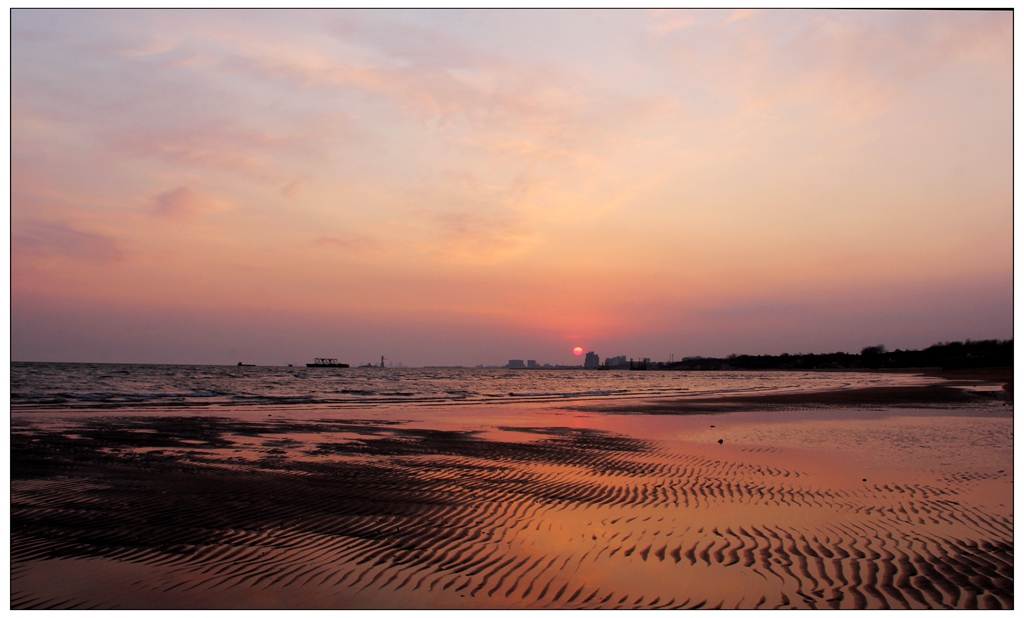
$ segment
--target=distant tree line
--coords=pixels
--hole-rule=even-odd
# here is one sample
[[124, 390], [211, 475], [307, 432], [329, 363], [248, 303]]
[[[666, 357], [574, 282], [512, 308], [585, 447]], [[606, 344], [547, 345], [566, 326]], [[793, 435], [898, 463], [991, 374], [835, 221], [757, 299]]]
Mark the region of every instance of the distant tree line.
[[785, 369], [798, 370], [825, 369], [887, 369], [939, 367], [945, 370], [1002, 367], [1013, 367], [1013, 339], [954, 342], [940, 342], [922, 350], [901, 350], [889, 351], [882, 345], [864, 347], [859, 355], [842, 352], [819, 354], [744, 355], [730, 355], [725, 358], [689, 358], [673, 363], [659, 363], [661, 369], [678, 370], [726, 370], [733, 369], [754, 370]]

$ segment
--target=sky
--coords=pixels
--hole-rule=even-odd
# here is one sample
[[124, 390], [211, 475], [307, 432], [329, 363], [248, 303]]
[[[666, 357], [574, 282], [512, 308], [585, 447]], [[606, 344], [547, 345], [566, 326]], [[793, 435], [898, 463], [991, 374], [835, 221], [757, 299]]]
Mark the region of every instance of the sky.
[[11, 358], [16, 361], [299, 364], [326, 355], [354, 364], [385, 358], [406, 365], [504, 365], [509, 358], [576, 365], [573, 348], [662, 360], [700, 355], [856, 352], [869, 344], [916, 350], [940, 341], [1013, 337], [1012, 13], [1007, 11], [670, 10], [368, 10], [13, 10], [11, 14]]

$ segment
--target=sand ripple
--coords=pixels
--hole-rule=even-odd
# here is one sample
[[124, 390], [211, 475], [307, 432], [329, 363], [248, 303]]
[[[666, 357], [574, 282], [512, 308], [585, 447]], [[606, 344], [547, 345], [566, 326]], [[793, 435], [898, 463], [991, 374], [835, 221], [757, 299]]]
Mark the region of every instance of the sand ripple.
[[[507, 607], [538, 608], [1013, 608], [1013, 510], [970, 501], [975, 484], [1007, 482], [1006, 472], [936, 472], [927, 482], [885, 481], [827, 485], [816, 470], [791, 466], [774, 448], [694, 449], [588, 429], [533, 428], [531, 441], [486, 440], [471, 432], [416, 429], [398, 424], [327, 420], [305, 425], [186, 417], [83, 421], [69, 431], [16, 422], [12, 432], [11, 607], [17, 609], [147, 607]], [[281, 440], [285, 432], [315, 434], [312, 440]], [[254, 450], [247, 460], [234, 453], [243, 445]]]

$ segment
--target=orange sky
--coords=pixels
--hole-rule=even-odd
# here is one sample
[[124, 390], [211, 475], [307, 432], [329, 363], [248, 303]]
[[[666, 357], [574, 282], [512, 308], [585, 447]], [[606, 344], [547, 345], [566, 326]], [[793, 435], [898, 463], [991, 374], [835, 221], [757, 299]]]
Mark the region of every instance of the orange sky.
[[923, 347], [940, 340], [1012, 337], [1012, 13], [900, 11], [14, 11], [12, 15], [11, 284], [13, 360], [285, 364], [327, 355], [356, 363], [384, 356], [406, 364], [504, 364], [510, 357], [571, 364], [575, 344], [603, 355], [647, 356], [856, 351], [864, 346]]

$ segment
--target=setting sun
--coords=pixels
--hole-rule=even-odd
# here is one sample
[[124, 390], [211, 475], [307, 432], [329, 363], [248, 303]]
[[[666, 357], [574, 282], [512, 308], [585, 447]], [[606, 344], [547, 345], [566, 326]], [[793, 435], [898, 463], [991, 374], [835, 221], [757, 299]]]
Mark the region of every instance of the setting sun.
[[584, 351], [582, 347], [577, 346], [573, 349], [573, 353], [577, 356], [581, 356], [582, 355]]

